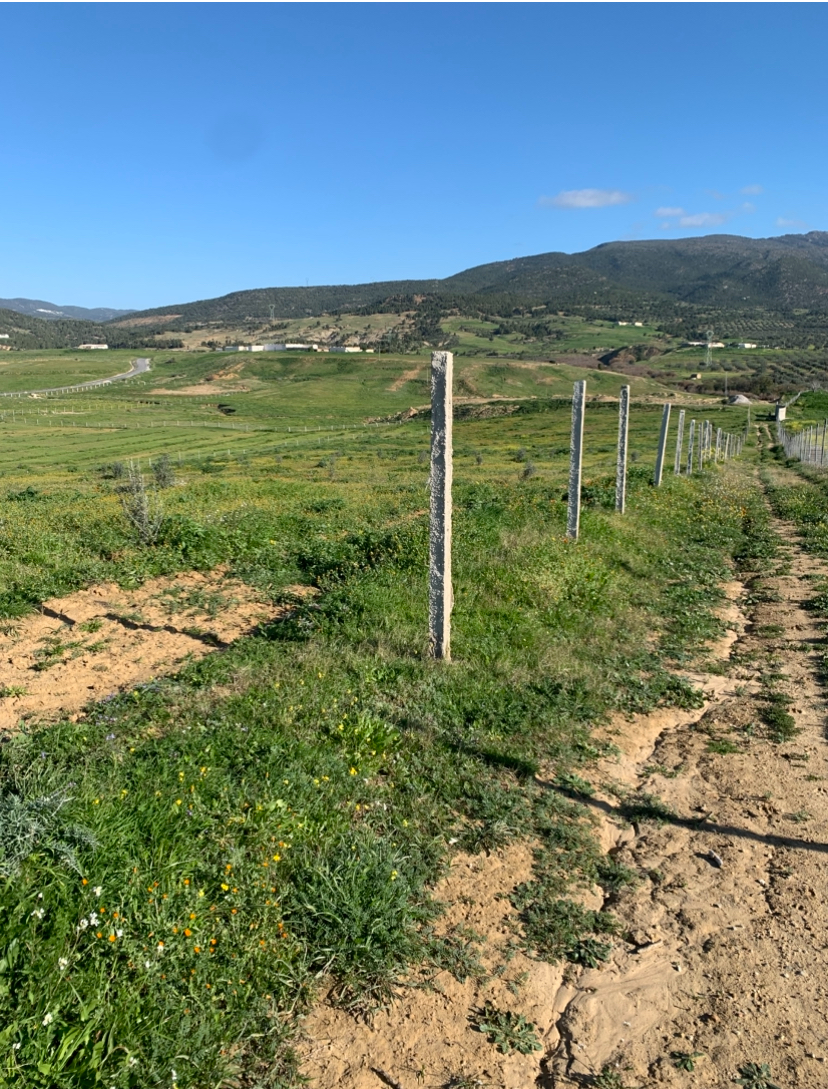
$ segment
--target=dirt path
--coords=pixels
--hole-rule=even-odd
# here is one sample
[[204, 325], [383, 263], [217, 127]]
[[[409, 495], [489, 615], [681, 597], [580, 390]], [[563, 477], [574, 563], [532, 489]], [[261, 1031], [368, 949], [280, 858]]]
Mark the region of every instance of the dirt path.
[[[559, 1026], [562, 1043], [548, 1063], [550, 1085], [576, 1085], [609, 1064], [627, 1084], [688, 1085], [688, 1072], [675, 1068], [680, 1054], [700, 1053], [690, 1080], [701, 1087], [727, 1084], [746, 1063], [767, 1063], [780, 1086], [823, 1087], [828, 1085], [828, 996], [822, 980], [828, 948], [828, 913], [825, 907], [825, 865], [828, 848], [828, 748], [825, 735], [826, 703], [820, 680], [825, 626], [806, 608], [820, 578], [828, 575], [825, 565], [802, 550], [793, 527], [777, 520], [774, 526], [784, 545], [778, 559], [748, 581], [741, 599], [748, 621], [731, 654], [729, 674], [738, 687], [722, 691], [692, 729], [667, 729], [658, 736], [650, 753], [619, 764], [622, 780], [659, 798], [679, 819], [636, 823], [634, 837], [615, 851], [615, 858], [645, 876], [639, 885], [616, 896], [611, 906], [627, 930], [628, 943], [618, 943], [609, 967], [580, 975]], [[773, 741], [766, 725], [769, 692], [794, 720], [797, 733], [786, 742]]]
[[[828, 751], [825, 692], [820, 682], [825, 640], [824, 626], [807, 607], [828, 567], [802, 550], [792, 525], [774, 522], [783, 549], [762, 571], [730, 587], [732, 634], [709, 673], [692, 678], [710, 697], [700, 711], [665, 711], [616, 724], [612, 737], [621, 755], [600, 765], [591, 778], [598, 790], [589, 803], [600, 819], [603, 842], [619, 862], [635, 871], [639, 880], [604, 901], [622, 923], [609, 962], [596, 969], [566, 969], [510, 953], [509, 970], [498, 977], [459, 983], [445, 972], [436, 978], [437, 991], [405, 991], [399, 1004], [367, 1026], [322, 1003], [305, 1021], [305, 1074], [325, 1089], [371, 1089], [385, 1085], [517, 1089], [566, 1087], [725, 1086], [749, 1063], [768, 1064], [779, 1089], [824, 1089], [828, 1084], [828, 914], [825, 877], [828, 848]], [[458, 858], [436, 894], [450, 903], [447, 925], [470, 924], [486, 938], [485, 966], [501, 962], [510, 942], [508, 892], [525, 877], [532, 857], [524, 846], [491, 858]], [[543, 1051], [502, 1057], [469, 1023], [469, 1013], [487, 998], [534, 1021]], [[773, 706], [786, 715], [797, 732], [786, 741], [775, 740], [766, 721]], [[632, 827], [619, 816], [619, 793], [642, 803]], [[597, 892], [589, 907], [602, 904]]]

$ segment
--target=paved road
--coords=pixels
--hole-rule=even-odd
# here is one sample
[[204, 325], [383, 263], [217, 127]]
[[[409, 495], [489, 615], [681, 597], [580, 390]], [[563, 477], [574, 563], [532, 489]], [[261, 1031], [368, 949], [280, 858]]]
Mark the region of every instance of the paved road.
[[74, 392], [110, 384], [117, 381], [128, 379], [149, 371], [150, 367], [150, 359], [144, 357], [133, 359], [130, 371], [113, 376], [69, 386], [44, 389], [22, 390], [4, 393], [0, 393], [1, 397], [18, 397], [32, 394], [51, 393]]

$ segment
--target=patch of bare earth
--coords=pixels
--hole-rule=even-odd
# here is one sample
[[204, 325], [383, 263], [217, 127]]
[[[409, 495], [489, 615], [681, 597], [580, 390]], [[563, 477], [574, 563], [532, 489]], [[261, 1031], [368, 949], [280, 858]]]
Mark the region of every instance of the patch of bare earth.
[[422, 368], [418, 366], [405, 371], [394, 380], [388, 388], [388, 392], [398, 392], [405, 385], [409, 382], [415, 380], [421, 372]]
[[186, 661], [196, 659], [230, 643], [281, 611], [257, 598], [253, 589], [218, 570], [208, 573], [187, 573], [171, 578], [154, 579], [135, 590], [124, 590], [114, 584], [100, 584], [74, 594], [45, 602], [40, 613], [4, 624], [0, 637], [0, 729], [11, 730], [25, 718], [49, 718], [78, 712], [87, 702], [176, 670]]
[[204, 382], [202, 383], [176, 389], [155, 388], [150, 391], [155, 394], [160, 394], [172, 396], [213, 396], [217, 394], [240, 393], [249, 392], [251, 386], [243, 384], [229, 384], [222, 382]]
[[430, 978], [420, 972], [400, 985], [400, 1000], [366, 1023], [323, 1001], [302, 1021], [300, 1049], [304, 1059], [303, 1072], [319, 1089], [378, 1089], [395, 1081], [404, 1087], [443, 1085], [463, 1077], [506, 1089], [522, 1089], [533, 1084], [538, 1071], [538, 1055], [500, 1054], [471, 1024], [470, 1018], [488, 999], [500, 1008], [520, 1012], [534, 1023], [548, 1050], [556, 1042], [554, 998], [561, 986], [562, 968], [529, 958], [516, 947], [509, 893], [532, 875], [532, 849], [526, 844], [488, 856], [455, 855], [449, 873], [435, 889], [435, 897], [448, 905], [437, 931], [444, 934], [459, 928], [469, 928], [481, 937], [480, 960], [489, 978], [460, 981], [445, 970]]
[[[773, 564], [760, 575], [764, 600], [753, 601], [740, 583], [729, 584], [726, 617], [733, 630], [710, 655], [720, 663], [714, 672], [687, 676], [708, 696], [702, 709], [662, 711], [613, 723], [608, 733], [620, 755], [602, 762], [590, 777], [599, 790], [591, 800], [604, 847], [638, 875], [638, 882], [602, 900], [622, 924], [608, 963], [596, 969], [561, 968], [516, 953], [508, 893], [531, 874], [532, 853], [525, 844], [488, 857], [458, 856], [434, 895], [449, 905], [442, 926], [469, 925], [482, 937], [482, 959], [490, 971], [506, 963], [505, 976], [462, 983], [441, 972], [429, 991], [418, 975], [401, 986], [399, 1001], [366, 1025], [322, 1001], [303, 1022], [303, 1072], [321, 1089], [380, 1089], [383, 1084], [409, 1089], [465, 1084], [519, 1089], [587, 1086], [608, 1066], [626, 1087], [729, 1085], [747, 1063], [767, 1063], [781, 1089], [824, 1089], [828, 1084], [828, 913], [824, 867], [828, 850], [828, 744], [825, 737], [826, 701], [818, 681], [825, 627], [807, 607], [815, 576], [828, 568], [802, 550], [790, 525], [776, 523], [790, 551], [790, 567]], [[534, 1022], [544, 1051], [525, 1056], [502, 1056], [471, 1024], [470, 1015], [487, 999]], [[761, 676], [772, 667], [778, 688], [790, 696], [800, 734], [789, 744], [772, 742], [760, 722]], [[618, 808], [622, 794], [655, 797], [675, 815], [667, 821], [623, 820]], [[676, 1066], [690, 1056], [693, 1072]], [[602, 905], [596, 889], [589, 907]]]

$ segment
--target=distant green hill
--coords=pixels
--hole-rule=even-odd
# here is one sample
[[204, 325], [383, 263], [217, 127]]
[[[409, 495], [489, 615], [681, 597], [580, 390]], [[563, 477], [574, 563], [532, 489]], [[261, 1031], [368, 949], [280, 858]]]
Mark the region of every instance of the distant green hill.
[[570, 255], [555, 252], [477, 266], [443, 279], [375, 282], [365, 284], [253, 289], [210, 299], [135, 312], [112, 323], [125, 328], [152, 317], [166, 329], [181, 329], [202, 323], [240, 324], [268, 322], [272, 305], [274, 316], [282, 320], [376, 307], [393, 297], [409, 299], [418, 295], [461, 296], [494, 294], [541, 302], [610, 304], [648, 298], [688, 305], [742, 310], [758, 306], [776, 311], [799, 309], [828, 311], [828, 232], [815, 232], [759, 240], [730, 235], [717, 235], [700, 238], [606, 243], [585, 252]]
[[144, 328], [125, 329], [90, 321], [67, 319], [45, 319], [31, 316], [9, 309], [0, 309], [0, 334], [8, 334], [8, 340], [4, 336], [0, 344], [23, 349], [48, 349], [71, 348], [87, 342], [107, 343], [110, 347], [130, 349], [151, 346], [164, 349], [179, 346], [181, 340], [173, 336], [161, 338], [149, 336]]

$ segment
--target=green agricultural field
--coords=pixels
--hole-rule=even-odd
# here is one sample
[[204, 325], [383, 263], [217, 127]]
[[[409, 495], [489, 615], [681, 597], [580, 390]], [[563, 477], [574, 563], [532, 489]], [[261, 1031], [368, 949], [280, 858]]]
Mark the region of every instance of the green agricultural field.
[[512, 320], [495, 318], [488, 320], [464, 316], [442, 318], [441, 327], [455, 339], [457, 355], [477, 354], [502, 355], [523, 358], [535, 358], [570, 353], [599, 354], [630, 344], [657, 346], [662, 350], [674, 342], [649, 323], [637, 327], [630, 323], [620, 327], [617, 321], [591, 320], [573, 315], [548, 316], [544, 311], [534, 323], [531, 319]]
[[132, 351], [83, 351], [62, 350], [58, 351], [36, 351], [0, 352], [0, 393], [32, 389], [46, 389], [92, 381], [128, 371], [132, 359], [144, 353]]
[[[563, 794], [538, 788], [534, 772], [554, 768], [561, 781], [581, 782], [600, 751], [590, 732], [610, 714], [698, 701], [681, 672], [723, 628], [714, 615], [731, 554], [742, 546], [745, 511], [759, 503], [734, 464], [689, 481], [667, 473], [660, 491], [650, 486], [661, 406], [634, 403], [631, 420], [628, 515], [612, 510], [617, 408], [612, 402], [587, 404], [583, 534], [577, 546], [564, 539], [570, 406], [561, 400], [461, 404], [455, 426], [455, 605], [452, 665], [436, 665], [426, 654], [427, 485], [428, 429], [424, 420], [363, 427], [358, 411], [395, 410], [414, 398], [387, 390], [405, 360], [359, 359], [352, 370], [331, 358], [251, 359], [251, 392], [229, 395], [250, 431], [210, 429], [236, 422], [213, 411], [214, 399], [155, 395], [160, 369], [168, 365], [167, 389], [203, 381], [217, 358], [177, 358], [128, 389], [26, 405], [51, 413], [4, 420], [0, 485], [0, 614], [3, 640], [13, 641], [41, 602], [99, 582], [131, 587], [197, 570], [242, 581], [271, 606], [273, 618], [228, 647], [50, 722], [28, 715], [0, 747], [0, 871], [14, 878], [0, 888], [0, 1085], [68, 1089], [84, 1084], [129, 1087], [172, 1084], [188, 1089], [228, 1083], [293, 1086], [299, 1073], [291, 1046], [297, 1012], [313, 998], [322, 970], [336, 1000], [363, 1013], [389, 998], [396, 978], [414, 963], [442, 964], [449, 947], [432, 939], [429, 888], [454, 850], [483, 851], [523, 836], [539, 843], [536, 874], [522, 893], [523, 942], [550, 960], [612, 928], [612, 917], [587, 913], [558, 930], [561, 898], [585, 883], [618, 884], [591, 835], [586, 810]], [[139, 459], [148, 482], [162, 452], [171, 462], [151, 503], [160, 518], [143, 541], [123, 514], [124, 461]], [[303, 417], [313, 421], [344, 405], [334, 431], [280, 432], [251, 426], [278, 403], [286, 420]], [[68, 627], [44, 649], [36, 669], [71, 660], [79, 637]], [[717, 422], [735, 431], [744, 425], [744, 410], [709, 408]], [[106, 646], [94, 647], [105, 669]]]

